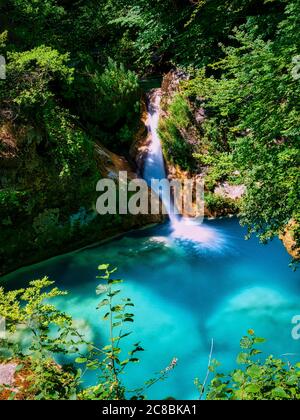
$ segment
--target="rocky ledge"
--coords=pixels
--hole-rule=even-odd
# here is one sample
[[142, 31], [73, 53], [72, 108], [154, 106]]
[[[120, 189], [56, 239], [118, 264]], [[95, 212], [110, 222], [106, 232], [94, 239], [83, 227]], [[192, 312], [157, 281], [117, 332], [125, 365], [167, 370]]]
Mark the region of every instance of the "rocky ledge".
[[289, 224], [287, 226], [285, 230], [280, 236], [280, 238], [285, 246], [290, 255], [292, 256], [294, 260], [300, 260], [300, 249], [297, 245], [297, 243], [295, 239], [295, 231], [297, 227], [297, 223], [293, 220], [291, 220]]

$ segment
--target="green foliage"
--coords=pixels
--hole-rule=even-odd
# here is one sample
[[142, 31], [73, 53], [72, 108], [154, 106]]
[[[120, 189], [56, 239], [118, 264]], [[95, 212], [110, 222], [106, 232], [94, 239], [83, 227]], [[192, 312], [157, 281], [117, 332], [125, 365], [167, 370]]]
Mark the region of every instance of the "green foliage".
[[[104, 10], [104, 16], [115, 38], [116, 45], [119, 49], [118, 54], [124, 54], [124, 49], [130, 61], [143, 73], [156, 67], [160, 68], [171, 64], [183, 67], [195, 66], [199, 67], [210, 62], [221, 55], [220, 42], [227, 38], [233, 28], [243, 22], [246, 16], [252, 16], [258, 33], [272, 33], [282, 9], [282, 0], [258, 5], [252, 0], [236, 1], [230, 0], [226, 1], [218, 0], [213, 1], [167, 0], [156, 0], [151, 3], [151, 8], [146, 0], [120, 0], [118, 1], [107, 1]], [[269, 19], [264, 18], [269, 12]]]
[[[6, 227], [1, 231], [0, 252], [1, 266], [18, 255], [22, 260], [24, 252], [30, 244], [41, 250], [47, 242], [56, 247], [71, 239], [72, 233], [67, 218], [81, 206], [92, 208], [95, 195], [94, 186], [98, 178], [94, 156], [94, 146], [89, 136], [79, 125], [78, 119], [62, 106], [62, 98], [72, 84], [74, 70], [69, 64], [69, 54], [61, 54], [50, 47], [40, 46], [29, 51], [18, 53], [8, 53], [7, 79], [0, 83], [0, 101], [3, 108], [0, 117], [5, 133], [8, 129], [9, 139], [18, 154], [22, 157], [16, 169], [18, 176], [12, 176], [4, 170], [4, 189], [0, 184], [1, 216], [1, 223]], [[60, 220], [56, 225], [49, 223], [47, 218], [41, 216], [49, 213], [54, 208], [60, 208]], [[6, 145], [1, 143], [1, 151], [6, 152]], [[23, 249], [17, 238], [19, 234], [22, 238]], [[65, 202], [62, 207], [61, 196], [65, 196]], [[40, 227], [36, 230], [36, 222]], [[31, 255], [36, 250], [31, 249]]]
[[[242, 209], [242, 222], [249, 227], [249, 233], [257, 233], [262, 241], [267, 241], [282, 231], [290, 220], [299, 221], [300, 214], [299, 199], [300, 131], [299, 108], [300, 84], [293, 77], [293, 58], [297, 53], [300, 38], [294, 33], [295, 25], [299, 24], [299, 2], [295, 1], [287, 5], [284, 17], [273, 40], [265, 40], [257, 35], [249, 20], [247, 24], [235, 32], [234, 38], [236, 43], [234, 47], [224, 47], [225, 58], [209, 67], [206, 72], [200, 71], [194, 79], [185, 86], [186, 94], [193, 98], [201, 98], [208, 117], [203, 125], [204, 137], [217, 153], [227, 151], [232, 153], [234, 165], [240, 172], [247, 189]], [[213, 71], [216, 75], [207, 77], [208, 71]]]
[[111, 126], [115, 125], [121, 118], [128, 117], [128, 111], [136, 106], [139, 98], [138, 93], [139, 87], [137, 75], [129, 70], [125, 69], [124, 65], [119, 65], [111, 59], [109, 59], [108, 64], [103, 73], [95, 75], [94, 80], [96, 91], [100, 96], [101, 100], [102, 111], [100, 118], [105, 122]]
[[184, 97], [179, 94], [176, 94], [168, 110], [168, 116], [160, 121], [159, 130], [159, 134], [162, 141], [162, 144], [165, 155], [171, 163], [179, 164], [184, 169], [190, 169], [193, 160], [192, 157], [192, 145], [187, 142], [183, 137], [182, 132], [187, 130], [190, 124], [191, 113], [187, 102]]
[[204, 154], [196, 153], [192, 156], [200, 163], [201, 166], [206, 168], [205, 187], [208, 191], [213, 192], [218, 183], [224, 181], [228, 181], [232, 184], [239, 184], [243, 182], [240, 176], [239, 172], [236, 171], [236, 166], [233, 157], [232, 153], [225, 152], [221, 153], [216, 151], [207, 151]]
[[209, 386], [206, 399], [211, 400], [300, 400], [300, 363], [293, 365], [289, 362], [269, 356], [264, 360], [260, 360], [258, 357], [262, 352], [255, 347], [265, 342], [265, 340], [255, 336], [254, 332], [250, 330], [247, 336], [242, 339], [240, 344], [242, 351], [237, 358], [237, 363], [241, 366], [228, 374], [217, 373], [218, 368], [215, 363], [211, 365], [210, 369], [215, 375]]
[[4, 189], [0, 190], [0, 209], [1, 225], [7, 225], [11, 224], [11, 217], [15, 217], [22, 214], [26, 207], [26, 198], [27, 194], [22, 191], [18, 191], [12, 188], [8, 189]]
[[[134, 324], [134, 315], [132, 311], [134, 305], [130, 298], [121, 297], [119, 301], [115, 300], [121, 293], [119, 286], [123, 281], [112, 276], [117, 271], [106, 264], [98, 266], [100, 283], [96, 290], [97, 295], [102, 297], [97, 307], [103, 316], [103, 320], [107, 323], [110, 339], [108, 344], [100, 349], [97, 344], [86, 341], [80, 331], [75, 328], [73, 319], [49, 302], [53, 299], [64, 297], [68, 293], [52, 287], [54, 283], [47, 278], [30, 282], [29, 288], [13, 291], [6, 291], [0, 287], [0, 316], [6, 319], [7, 332], [5, 339], [0, 338], [1, 361], [14, 360], [19, 362], [19, 370], [26, 368], [24, 386], [11, 394], [12, 400], [19, 392], [24, 399], [51, 400], [63, 399], [106, 400], [143, 399], [145, 391], [159, 381], [165, 380], [178, 363], [175, 358], [169, 366], [158, 373], [141, 387], [135, 390], [126, 389], [123, 382], [123, 378], [129, 364], [139, 363], [138, 354], [144, 351], [140, 343], [133, 344], [132, 348], [128, 353], [123, 355], [122, 342], [131, 335], [126, 326]], [[98, 385], [82, 389], [82, 382], [84, 375], [87, 371], [97, 371], [98, 377]], [[73, 365], [58, 366], [53, 358], [66, 355], [74, 359]], [[6, 389], [0, 386], [0, 393]]]
[[97, 277], [101, 282], [96, 290], [96, 294], [103, 297], [97, 308], [103, 312], [103, 320], [109, 324], [110, 340], [110, 344], [100, 349], [94, 346], [90, 346], [90, 351], [88, 355], [84, 355], [76, 359], [76, 363], [85, 364], [87, 369], [95, 370], [99, 370], [99, 385], [84, 390], [81, 394], [81, 398], [86, 399], [97, 399], [101, 400], [108, 399], [112, 399], [116, 400], [125, 399], [125, 394], [126, 390], [121, 380], [121, 376], [124, 372], [128, 364], [138, 362], [137, 354], [143, 350], [139, 343], [135, 344], [133, 348], [128, 355], [122, 358], [122, 353], [121, 344], [124, 338], [128, 337], [131, 333], [126, 330], [126, 325], [134, 322], [134, 315], [131, 311], [134, 306], [130, 298], [122, 298], [119, 303], [115, 301], [121, 290], [113, 287], [122, 283], [122, 279], [112, 278], [112, 274], [116, 273], [116, 269], [110, 269], [110, 265], [100, 265], [98, 268], [101, 274]]
[[[138, 122], [140, 94], [137, 77], [161, 74], [176, 66], [196, 75], [172, 102], [168, 118], [159, 124], [166, 157], [184, 169], [207, 172], [207, 185], [210, 192], [219, 181], [238, 182], [239, 177], [232, 174], [238, 169], [249, 187], [243, 210], [243, 221], [264, 240], [278, 234], [290, 218], [299, 221], [299, 190], [298, 121], [299, 83], [291, 78], [294, 57], [299, 55], [299, 1], [280, 0], [257, 2], [253, 0], [217, 0], [213, 1], [163, 0], [148, 1], [144, 0], [89, 0], [76, 2], [52, 0], [8, 0], [0, 4], [1, 23], [0, 48], [7, 61], [7, 79], [0, 82], [0, 120], [2, 126], [10, 126], [18, 156], [22, 156], [15, 175], [4, 169], [0, 188], [24, 194], [18, 205], [5, 204], [1, 209], [4, 230], [1, 236], [0, 251], [3, 261], [25, 258], [22, 249], [8, 240], [13, 235], [23, 237], [25, 251], [35, 239], [41, 244], [41, 238], [33, 238], [32, 221], [45, 211], [60, 207], [60, 225], [67, 225], [69, 216], [84, 206], [88, 211], [93, 207], [96, 166], [93, 154], [93, 141], [100, 141], [117, 153], [127, 156]], [[195, 111], [204, 105], [208, 116], [202, 124], [195, 122]], [[66, 234], [60, 248], [66, 247], [72, 235]], [[108, 223], [118, 225], [116, 218]], [[76, 194], [75, 178], [79, 179]], [[1, 144], [0, 153], [6, 146]], [[229, 157], [233, 155], [232, 167]]]
[[126, 326], [134, 323], [134, 313], [132, 313], [134, 305], [130, 298], [120, 298], [119, 302], [116, 302], [116, 297], [122, 292], [118, 287], [123, 282], [121, 279], [111, 277], [116, 271], [116, 269], [110, 269], [110, 265], [105, 264], [98, 267], [101, 274], [97, 277], [101, 282], [96, 290], [97, 295], [104, 297], [99, 303], [97, 308], [103, 313], [103, 320], [108, 323], [110, 335], [110, 343], [99, 350], [94, 344], [89, 344], [89, 353], [80, 356], [75, 361], [81, 365], [85, 365], [86, 369], [95, 370], [99, 371], [99, 384], [95, 386], [85, 389], [80, 393], [79, 398], [89, 400], [106, 400], [145, 399], [144, 392], [159, 381], [165, 380], [176, 365], [176, 360], [172, 361], [171, 365], [162, 371], [157, 373], [155, 377], [149, 380], [140, 388], [133, 390], [129, 390], [125, 388], [123, 381], [128, 365], [135, 364], [139, 362], [138, 354], [144, 350], [140, 343], [135, 343], [130, 351], [125, 355], [123, 355], [122, 346], [123, 341], [132, 334], [127, 330]]
[[226, 198], [220, 195], [214, 194], [210, 192], [206, 192], [208, 193], [205, 193], [205, 203], [207, 208], [210, 212], [219, 216], [223, 215], [226, 216], [230, 214], [235, 214], [239, 212], [240, 204], [238, 201], [228, 198]]
[[92, 73], [78, 75], [75, 83], [76, 95], [79, 99], [78, 109], [81, 117], [90, 123], [88, 124], [102, 129], [110, 133], [107, 140], [102, 138], [101, 141], [109, 144], [113, 149], [118, 150], [123, 142], [130, 144], [132, 143], [138, 115], [140, 110], [139, 106], [140, 100], [140, 90], [137, 75], [133, 72], [109, 58], [107, 65], [103, 71], [97, 70]]
[[0, 34], [0, 48], [4, 48], [6, 44], [7, 40], [8, 33], [9, 32], [5, 31], [1, 33]]
[[36, 239], [40, 246], [44, 246], [50, 242], [52, 242], [54, 238], [54, 232], [63, 229], [59, 222], [59, 209], [48, 209], [41, 213], [34, 219], [32, 227], [35, 233], [37, 239]]
[[45, 46], [40, 46], [32, 50], [20, 53], [12, 52], [8, 54], [7, 78], [4, 82], [0, 84], [0, 101], [11, 114], [9, 119], [24, 118], [33, 118], [34, 114], [40, 115], [40, 112], [43, 107], [54, 99], [54, 92], [50, 85], [54, 83], [71, 84], [73, 79], [73, 69], [68, 66], [69, 54], [59, 54], [57, 51]]
[[[77, 339], [76, 345], [80, 344], [81, 338], [72, 325], [72, 319], [49, 302], [50, 300], [67, 294], [56, 289], [46, 290], [54, 284], [45, 277], [40, 280], [32, 281], [27, 289], [6, 292], [0, 287], [0, 315], [6, 319], [7, 338], [0, 340], [2, 360], [9, 358], [19, 360], [21, 370], [23, 361], [30, 371], [27, 378], [28, 382], [28, 389], [19, 392], [26, 391], [30, 398], [33, 394], [35, 399], [68, 399], [73, 397], [77, 384], [76, 375], [58, 367], [53, 361], [53, 354], [72, 354], [74, 350], [74, 335]], [[27, 339], [23, 345], [22, 337]]]
[[49, 42], [49, 36], [53, 36], [53, 41], [59, 37], [59, 34], [54, 31], [58, 29], [59, 25], [66, 16], [66, 13], [64, 9], [57, 0], [7, 0], [4, 5], [0, 5], [0, 10], [1, 14], [4, 18], [4, 23], [8, 25], [9, 31], [13, 33], [14, 38], [14, 42], [21, 42], [25, 48], [30, 49], [36, 45], [38, 39], [44, 42]]
[[[19, 362], [18, 371], [23, 371], [23, 384], [12, 392], [9, 388], [0, 387], [0, 395], [5, 390], [12, 400], [20, 395], [25, 399], [55, 400], [60, 399], [109, 400], [144, 399], [148, 389], [159, 381], [165, 380], [177, 364], [177, 359], [173, 359], [169, 366], [159, 372], [138, 389], [130, 390], [124, 386], [124, 379], [128, 365], [139, 363], [138, 354], [144, 351], [140, 343], [135, 343], [130, 351], [125, 355], [123, 344], [132, 334], [126, 327], [134, 324], [133, 303], [129, 298], [120, 297], [122, 280], [113, 276], [116, 271], [106, 264], [98, 266], [100, 283], [96, 290], [97, 295], [102, 297], [97, 308], [103, 314], [103, 319], [107, 324], [110, 339], [108, 344], [100, 348], [97, 344], [86, 341], [82, 333], [75, 328], [73, 319], [49, 302], [54, 299], [63, 298], [67, 293], [53, 287], [53, 282], [46, 277], [29, 283], [29, 288], [13, 291], [6, 291], [0, 287], [0, 315], [6, 319], [7, 331], [6, 339], [0, 339], [1, 362], [10, 360]], [[240, 343], [241, 351], [237, 357], [238, 368], [227, 374], [219, 372], [220, 364], [210, 358], [208, 373], [215, 375], [206, 390], [206, 384], [200, 384], [199, 380], [195, 381], [201, 396], [208, 400], [300, 400], [300, 363], [293, 364], [270, 356], [262, 361], [259, 347], [266, 340], [256, 336], [253, 330], [249, 330], [248, 335], [242, 338]], [[82, 389], [82, 381], [87, 371], [96, 371], [98, 375], [98, 385]], [[53, 358], [63, 355], [73, 356], [74, 364], [58, 366]]]
[[58, 171], [59, 178], [63, 181], [65, 177], [67, 180], [73, 177], [84, 175], [90, 171], [95, 171], [95, 164], [93, 160], [94, 153], [93, 149], [93, 145], [89, 137], [84, 131], [79, 129], [74, 123], [74, 118], [65, 110], [58, 107], [52, 107], [46, 109], [43, 117], [45, 128], [48, 138], [51, 143], [51, 149], [49, 146], [49, 152], [56, 164]]

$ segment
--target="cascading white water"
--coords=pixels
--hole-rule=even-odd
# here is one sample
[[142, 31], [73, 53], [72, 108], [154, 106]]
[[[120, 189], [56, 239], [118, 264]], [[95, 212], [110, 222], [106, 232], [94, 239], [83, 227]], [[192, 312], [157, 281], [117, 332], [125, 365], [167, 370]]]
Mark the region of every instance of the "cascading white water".
[[[144, 170], [143, 177], [147, 182], [150, 187], [151, 185], [151, 181], [155, 179], [160, 181], [167, 178], [162, 148], [158, 132], [159, 119], [160, 113], [161, 93], [161, 89], [153, 89], [148, 95], [148, 130], [151, 137], [151, 141], [149, 145], [147, 156], [144, 163]], [[152, 185], [152, 188], [160, 197], [172, 223], [174, 223], [179, 219], [172, 209], [173, 205], [168, 194], [163, 190], [155, 190]]]
[[160, 110], [161, 94], [161, 89], [153, 89], [148, 95], [148, 127], [149, 133], [151, 137], [151, 141], [149, 145], [148, 153], [144, 163], [144, 172], [143, 176], [146, 181], [150, 186], [152, 178], [158, 179], [162, 179], [166, 178], [166, 173], [162, 149], [160, 139], [158, 134], [159, 114]]
[[[196, 220], [179, 217], [174, 210], [174, 205], [169, 195], [163, 190], [155, 191], [152, 185], [154, 192], [158, 194], [169, 216], [171, 224], [172, 231], [171, 235], [173, 239], [178, 241], [199, 244], [203, 247], [211, 249], [223, 248], [224, 243], [224, 239], [217, 230], [201, 224]], [[152, 179], [161, 180], [166, 179], [167, 175], [165, 165], [161, 142], [158, 132], [159, 119], [160, 115], [161, 93], [161, 89], [153, 89], [148, 95], [148, 129], [150, 137], [150, 143], [148, 147], [148, 153], [144, 162], [144, 166], [143, 177], [150, 187]]]

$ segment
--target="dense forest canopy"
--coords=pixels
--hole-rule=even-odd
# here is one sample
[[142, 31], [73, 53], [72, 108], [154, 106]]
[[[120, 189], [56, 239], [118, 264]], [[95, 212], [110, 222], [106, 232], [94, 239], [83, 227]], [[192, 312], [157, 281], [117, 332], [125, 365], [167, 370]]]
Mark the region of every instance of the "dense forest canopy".
[[[2, 241], [0, 245], [2, 258], [23, 255], [24, 249], [30, 250], [33, 242], [37, 252], [46, 242], [55, 248], [74, 238], [74, 231], [82, 237], [89, 235], [88, 225], [95, 202], [95, 183], [98, 176], [94, 156], [94, 144], [99, 142], [113, 151], [127, 156], [139, 122], [141, 90], [139, 80], [177, 68], [187, 73], [190, 81], [183, 83], [168, 111], [169, 118], [161, 124], [160, 130], [166, 158], [193, 172], [208, 166], [207, 183], [209, 191], [221, 180], [237, 181], [232, 174], [238, 172], [248, 191], [240, 209], [242, 219], [251, 232], [257, 232], [263, 241], [282, 233], [289, 223], [299, 244], [299, 84], [297, 61], [300, 51], [299, 28], [300, 0], [154, 0], [150, 3], [145, 0], [7, 0], [0, 3], [0, 53], [7, 59], [7, 79], [0, 82], [1, 122], [1, 188], [0, 192]], [[194, 126], [198, 134], [196, 144], [189, 145], [180, 133], [188, 126]], [[207, 118], [201, 126], [196, 124], [193, 112], [197, 107], [205, 107]], [[83, 217], [75, 229], [69, 217], [80, 210]], [[13, 170], [7, 158], [17, 151], [21, 157]], [[10, 234], [16, 225], [23, 244]], [[220, 205], [208, 191], [207, 199], [213, 205]], [[121, 221], [113, 218], [104, 222], [116, 226]]]
[[248, 21], [257, 35], [262, 35], [265, 39], [274, 36], [278, 24], [283, 20], [286, 1], [270, 0], [219, 1], [215, 0], [202, 1], [188, 0], [154, 0], [149, 7], [149, 2], [142, 0], [125, 0], [99, 1], [95, 0], [79, 1], [34, 1], [26, 0], [22, 1], [8, 0], [2, 7], [1, 13], [4, 29], [9, 29], [10, 35], [7, 47], [23, 51], [44, 44], [63, 52], [69, 52], [77, 68], [96, 65], [105, 66], [109, 57], [113, 57], [117, 62], [122, 62], [142, 74], [152, 70], [165, 69], [170, 65], [191, 66], [199, 67], [211, 62], [221, 54], [220, 42], [228, 43], [232, 30]]

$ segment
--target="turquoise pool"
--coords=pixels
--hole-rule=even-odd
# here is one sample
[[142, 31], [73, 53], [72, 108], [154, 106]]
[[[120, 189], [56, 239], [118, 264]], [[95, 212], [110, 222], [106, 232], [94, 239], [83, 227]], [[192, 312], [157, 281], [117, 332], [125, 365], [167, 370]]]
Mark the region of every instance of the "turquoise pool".
[[[221, 362], [223, 372], [233, 367], [239, 348], [239, 339], [252, 327], [259, 336], [267, 338], [264, 350], [275, 355], [294, 353], [300, 361], [300, 343], [291, 338], [291, 318], [300, 312], [300, 271], [293, 272], [289, 266], [290, 258], [279, 240], [275, 240], [268, 245], [261, 245], [256, 238], [244, 241], [245, 232], [236, 219], [207, 221], [201, 226], [183, 226], [176, 232], [171, 232], [169, 224], [134, 232], [101, 245], [50, 260], [14, 273], [6, 278], [10, 288], [22, 287], [28, 280], [46, 275], [55, 280], [58, 286], [69, 291], [68, 297], [58, 302], [60, 307], [73, 315], [87, 335], [101, 344], [105, 343], [107, 335], [106, 326], [96, 308], [99, 297], [94, 293], [98, 282], [96, 278], [98, 264], [109, 263], [119, 268], [118, 275], [124, 279], [123, 293], [134, 301], [136, 320], [133, 334], [126, 339], [125, 348], [140, 340], [145, 350], [140, 356], [140, 363], [131, 366], [126, 377], [126, 383], [131, 388], [139, 387], [156, 372], [166, 367], [174, 357], [178, 357], [178, 365], [165, 382], [158, 383], [146, 393], [149, 398], [160, 399], [170, 396], [182, 399], [198, 398], [194, 382], [194, 377], [205, 378], [207, 363], [212, 337], [215, 343], [213, 357]], [[96, 377], [92, 374], [86, 378], [86, 383], [94, 383]]]

